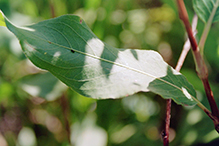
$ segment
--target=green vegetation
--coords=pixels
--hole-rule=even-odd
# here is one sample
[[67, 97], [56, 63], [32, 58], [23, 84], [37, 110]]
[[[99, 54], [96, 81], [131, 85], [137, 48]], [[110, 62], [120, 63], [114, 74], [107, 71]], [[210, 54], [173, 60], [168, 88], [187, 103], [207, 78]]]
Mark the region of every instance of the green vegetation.
[[[218, 133], [214, 129], [213, 121], [199, 108], [201, 103], [210, 109], [201, 81], [196, 74], [192, 53], [189, 53], [181, 70], [182, 76], [169, 66], [175, 67], [186, 38], [186, 32], [178, 16], [177, 8], [173, 1], [165, 0], [142, 0], [138, 1], [124, 0], [71, 0], [67, 1], [55, 0], [24, 0], [12, 1], [2, 0], [0, 4], [0, 8], [9, 21], [0, 16], [0, 26], [5, 26], [18, 37], [13, 36], [5, 27], [0, 27], [0, 131], [0, 143], [6, 143], [10, 146], [14, 145], [29, 146], [44, 145], [65, 146], [69, 145], [82, 146], [88, 145], [93, 146], [128, 146], [151, 145], [162, 145], [161, 134], [165, 124], [165, 115], [166, 101], [162, 98], [171, 98], [176, 102], [172, 103], [172, 108], [170, 130], [170, 145], [195, 145], [199, 143], [208, 143], [218, 137]], [[212, 5], [204, 5], [199, 1], [186, 1], [186, 6], [191, 22], [195, 11], [199, 17], [197, 28], [197, 40], [200, 40], [200, 49], [206, 61], [209, 72], [209, 81], [218, 104], [218, 84], [219, 60], [217, 35], [218, 27], [218, 22], [211, 27], [212, 22], [218, 21], [218, 1], [211, 0]], [[26, 56], [37, 66], [50, 72], [37, 68], [28, 60]], [[165, 61], [163, 61], [157, 53], [153, 51], [159, 52]], [[73, 89], [72, 90], [58, 80], [59, 79]], [[200, 7], [204, 9], [206, 13], [200, 12]], [[115, 100], [106, 98], [120, 98]], [[208, 10], [216, 13], [207, 13]], [[198, 103], [198, 106], [190, 106]], [[105, 99], [98, 100], [92, 98]], [[28, 27], [19, 27], [28, 25]], [[18, 39], [20, 40], [21, 48]]]

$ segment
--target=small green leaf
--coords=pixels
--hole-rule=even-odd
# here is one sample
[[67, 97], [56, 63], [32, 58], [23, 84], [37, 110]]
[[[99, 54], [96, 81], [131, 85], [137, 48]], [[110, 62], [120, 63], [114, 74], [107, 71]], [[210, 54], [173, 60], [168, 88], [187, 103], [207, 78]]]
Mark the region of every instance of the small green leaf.
[[219, 0], [193, 0], [193, 6], [195, 11], [201, 20], [205, 22], [206, 23], [211, 16], [212, 18], [212, 22], [214, 22], [219, 21], [219, 7], [218, 9]]
[[34, 97], [40, 97], [46, 99], [47, 101], [51, 101], [56, 99], [61, 96], [64, 91], [66, 91], [66, 86], [51, 74], [52, 73], [46, 72], [48, 73], [37, 74], [35, 75], [25, 76], [20, 83], [21, 88], [29, 94]]
[[6, 25], [4, 19], [4, 15], [0, 9], [0, 26], [5, 26], [6, 28]]
[[196, 94], [195, 90], [185, 77], [165, 63], [162, 58], [157, 52], [153, 51], [133, 49], [118, 49], [110, 46], [104, 43], [96, 37], [80, 17], [73, 15], [66, 15], [41, 22], [27, 27], [16, 27], [5, 17], [5, 21], [8, 29], [15, 34], [20, 41], [23, 50], [26, 55], [36, 66], [49, 71], [68, 86], [84, 96], [100, 99], [113, 98], [121, 98], [141, 91], [146, 92], [151, 91], [161, 95], [164, 98], [171, 98], [179, 104], [188, 105], [192, 105], [196, 104], [195, 98]]

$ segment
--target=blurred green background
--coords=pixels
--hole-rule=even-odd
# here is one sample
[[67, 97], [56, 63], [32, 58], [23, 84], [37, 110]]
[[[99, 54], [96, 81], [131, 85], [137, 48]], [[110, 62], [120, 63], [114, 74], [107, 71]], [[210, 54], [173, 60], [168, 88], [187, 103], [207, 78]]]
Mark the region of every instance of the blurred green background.
[[[162, 145], [161, 132], [164, 128], [166, 103], [164, 99], [152, 93], [140, 93], [123, 99], [113, 100], [96, 100], [84, 97], [76, 93], [61, 83], [49, 73], [41, 70], [32, 65], [26, 58], [22, 52], [18, 41], [15, 36], [4, 27], [0, 27], [0, 146], [45, 146], [49, 145], [56, 146], [69, 146], [69, 139], [72, 145], [77, 146], [153, 146]], [[185, 41], [186, 37], [183, 25], [179, 19], [175, 2], [168, 0], [0, 0], [0, 8], [9, 19], [16, 25], [21, 26], [30, 24], [66, 14], [75, 14], [81, 16], [96, 35], [105, 42], [117, 48], [129, 48], [150, 49], [158, 51], [171, 66], [175, 67]], [[216, 139], [215, 144], [217, 141], [218, 135], [214, 128], [213, 122], [207, 117], [203, 111], [196, 106], [192, 107], [185, 107], [179, 106], [173, 103], [172, 110], [170, 137], [171, 145], [178, 146], [201, 145], [201, 143], [208, 143]], [[207, 62], [209, 70], [209, 78], [215, 97], [216, 102], [219, 103], [219, 45], [218, 47], [219, 39], [218, 35], [219, 27], [217, 23], [213, 25], [206, 43], [205, 50], [205, 58]], [[209, 107], [201, 82], [196, 75], [194, 63], [191, 52], [190, 52], [181, 71], [193, 85], [197, 91], [198, 98], [205, 106]], [[191, 21], [194, 14], [191, 1], [185, 1]], [[199, 19], [197, 28], [198, 32], [197, 39], [199, 39], [203, 29], [204, 25]]]

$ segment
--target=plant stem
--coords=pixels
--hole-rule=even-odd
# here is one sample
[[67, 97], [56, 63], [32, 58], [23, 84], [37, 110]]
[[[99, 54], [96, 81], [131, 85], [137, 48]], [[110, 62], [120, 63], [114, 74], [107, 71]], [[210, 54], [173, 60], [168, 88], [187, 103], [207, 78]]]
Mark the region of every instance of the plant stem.
[[[181, 68], [188, 53], [191, 47], [191, 45], [189, 40], [188, 38], [184, 44], [183, 49], [180, 56], [175, 69], [178, 71], [180, 71]], [[194, 15], [192, 23], [192, 30], [194, 37], [196, 34], [196, 30], [198, 18], [197, 15]]]
[[61, 105], [64, 118], [64, 123], [67, 136], [67, 137], [69, 144], [71, 144], [70, 135], [71, 134], [70, 131], [70, 126], [68, 118], [69, 116], [69, 112], [70, 114], [69, 110], [67, 98], [64, 92], [63, 95], [62, 94], [60, 101], [61, 99]]
[[[214, 99], [213, 92], [211, 90], [209, 83], [207, 79], [203, 79], [202, 81], [204, 86], [205, 91], [209, 102], [211, 106], [209, 107], [211, 107], [212, 115], [217, 117], [218, 119], [219, 117], [219, 113], [216, 103]], [[215, 110], [216, 109], [218, 110]]]
[[56, 16], [55, 11], [54, 4], [53, 0], [50, 0], [49, 3], [51, 15], [52, 18], [55, 18]]
[[194, 52], [197, 48], [198, 50], [198, 47], [195, 37], [194, 38], [193, 32], [191, 26], [189, 22], [189, 20], [186, 8], [183, 0], [177, 0], [177, 4], [179, 12], [179, 16], [183, 22], [185, 26], [188, 36], [189, 39], [193, 50]]
[[[171, 99], [167, 99], [166, 108], [166, 114], [165, 125], [165, 129], [163, 133], [163, 144], [164, 146], [168, 146], [169, 144], [169, 129], [170, 125], [171, 111]], [[180, 56], [176, 66], [175, 69], [175, 70], [179, 72], [180, 71], [186, 57], [191, 47], [191, 45], [189, 41], [189, 40], [188, 38], [184, 45]], [[196, 30], [198, 18], [196, 14], [193, 18], [192, 27], [194, 35], [196, 34]], [[201, 106], [202, 109], [206, 109], [207, 112], [208, 110], [198, 101], [198, 105]]]
[[187, 40], [184, 45], [183, 49], [180, 56], [176, 66], [175, 69], [178, 71], [180, 71], [181, 68], [188, 53], [190, 49], [190, 44], [189, 40]]
[[215, 128], [219, 133], [219, 112], [213, 96], [213, 94], [209, 84], [208, 77], [208, 71], [203, 58], [199, 50], [199, 48], [197, 44], [197, 42], [193, 34], [192, 33], [192, 29], [189, 22], [188, 15], [185, 5], [183, 0], [177, 0], [178, 9], [179, 11], [179, 15], [184, 24], [185, 27], [191, 44], [194, 58], [196, 65], [196, 70], [199, 77], [201, 79], [204, 86], [205, 90], [211, 109], [212, 113], [208, 111], [207, 112], [205, 108], [204, 111], [213, 121], [215, 126]]
[[163, 139], [163, 146], [169, 146], [169, 129], [170, 125], [171, 111], [171, 104], [172, 100], [171, 99], [167, 99], [166, 102], [166, 115], [165, 124], [165, 128], [163, 134], [162, 133]]

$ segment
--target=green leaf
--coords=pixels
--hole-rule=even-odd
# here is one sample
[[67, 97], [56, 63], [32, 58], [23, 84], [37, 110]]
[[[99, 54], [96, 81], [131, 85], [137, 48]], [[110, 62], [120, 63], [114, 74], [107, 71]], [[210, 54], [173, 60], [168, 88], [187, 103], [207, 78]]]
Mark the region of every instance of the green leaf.
[[206, 23], [209, 19], [210, 18], [212, 19], [212, 23], [213, 22], [219, 21], [219, 7], [218, 9], [219, 0], [193, 0], [193, 6], [195, 11], [201, 20], [205, 22]]
[[193, 105], [196, 104], [196, 93], [191, 84], [187, 81], [185, 77], [165, 63], [160, 55], [154, 51], [131, 49], [118, 49], [105, 44], [96, 37], [80, 17], [73, 15], [66, 15], [56, 18], [40, 22], [36, 24], [25, 27], [18, 27], [14, 25], [5, 17], [5, 21], [8, 29], [15, 34], [20, 41], [23, 50], [26, 55], [36, 66], [49, 71], [68, 86], [84, 96], [100, 99], [115, 98], [121, 98], [141, 91], [146, 92], [151, 91], [161, 95], [164, 98], [171, 98], [179, 104]]
[[29, 94], [33, 96], [34, 97], [40, 97], [46, 99], [47, 101], [51, 101], [56, 99], [61, 96], [66, 89], [67, 87], [51, 74], [52, 73], [47, 72], [47, 73], [33, 75], [25, 76], [20, 83], [21, 88]]
[[0, 11], [0, 26], [6, 26], [4, 19], [4, 14], [3, 16], [2, 11]]

